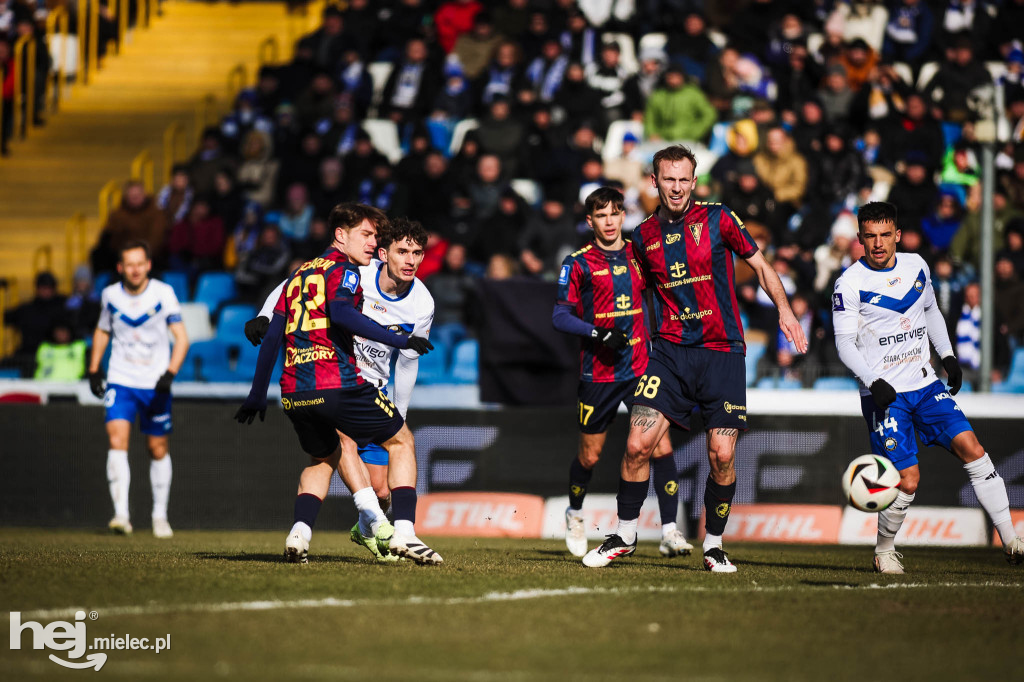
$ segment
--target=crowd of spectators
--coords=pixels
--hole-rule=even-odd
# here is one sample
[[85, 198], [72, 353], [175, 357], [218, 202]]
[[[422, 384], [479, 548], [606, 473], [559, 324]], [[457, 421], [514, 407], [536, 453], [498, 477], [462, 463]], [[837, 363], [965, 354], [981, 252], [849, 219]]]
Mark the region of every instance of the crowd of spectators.
[[[795, 356], [785, 344], [769, 301], [740, 266], [737, 279], [749, 340], [768, 345], [762, 371], [796, 378], [808, 385], [824, 373], [845, 374], [833, 351], [829, 298], [834, 280], [863, 253], [856, 237], [856, 211], [865, 201], [887, 199], [898, 205], [903, 249], [921, 254], [931, 264], [939, 303], [966, 368], [980, 368], [978, 348], [981, 184], [979, 134], [995, 100], [1001, 140], [995, 151], [997, 369], [1004, 373], [1024, 332], [1024, 1], [918, 0], [867, 1], [717, 0], [350, 0], [325, 9], [320, 27], [297, 41], [291, 62], [261, 68], [255, 86], [242, 91], [222, 123], [205, 131], [198, 149], [155, 197], [131, 184], [93, 253], [93, 270], [109, 269], [120, 241], [142, 235], [153, 243], [157, 266], [195, 273], [211, 268], [233, 270], [243, 297], [255, 302], [299, 261], [317, 253], [327, 239], [326, 214], [338, 200], [358, 200], [422, 222], [431, 233], [420, 275], [436, 296], [439, 321], [472, 327], [474, 286], [480, 277], [553, 277], [562, 258], [588, 239], [581, 199], [600, 184], [618, 185], [627, 196], [627, 230], [658, 206], [649, 178], [652, 151], [678, 140], [699, 148], [699, 199], [724, 202], [742, 218], [782, 278], [813, 344], [807, 356]], [[381, 121], [393, 123], [402, 151], [394, 155], [379, 131]], [[382, 62], [391, 66], [383, 86], [373, 76]]]

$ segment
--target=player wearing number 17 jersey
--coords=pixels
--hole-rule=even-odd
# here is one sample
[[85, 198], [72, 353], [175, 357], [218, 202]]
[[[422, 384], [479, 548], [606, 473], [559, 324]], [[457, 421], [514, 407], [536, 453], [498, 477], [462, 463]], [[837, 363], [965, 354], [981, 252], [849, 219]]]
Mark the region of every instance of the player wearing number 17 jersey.
[[[864, 205], [858, 213], [859, 238], [865, 249], [864, 257], [845, 271], [836, 283], [832, 303], [837, 348], [842, 361], [860, 379], [862, 412], [868, 426], [873, 453], [890, 459], [901, 473], [900, 492], [891, 506], [879, 513], [874, 565], [877, 572], [902, 574], [904, 569], [893, 543], [914, 498], [920, 477], [915, 433], [927, 444], [939, 444], [961, 459], [978, 499], [999, 532], [1008, 561], [1013, 564], [1024, 563], [1024, 541], [1014, 533], [1006, 487], [953, 396], [961, 388], [962, 374], [936, 301], [927, 264], [917, 254], [895, 253], [900, 237], [895, 206], [881, 201]], [[948, 391], [937, 378], [930, 364], [929, 341], [941, 358], [949, 380]]]
[[235, 418], [249, 424], [258, 412], [263, 417], [270, 375], [283, 340], [285, 347], [285, 368], [281, 379], [282, 403], [302, 446], [312, 460], [301, 476], [295, 507], [295, 523], [286, 543], [286, 559], [305, 563], [312, 526], [329, 487], [331, 475], [341, 461], [340, 431], [361, 447], [373, 442], [385, 446], [390, 456], [389, 478], [396, 522], [393, 536], [379, 532], [386, 522], [375, 523], [374, 534], [393, 553], [426, 564], [441, 563], [441, 557], [414, 536], [416, 465], [413, 437], [394, 405], [374, 386], [360, 377], [354, 356], [353, 337], [357, 335], [423, 354], [433, 346], [421, 337], [396, 335], [360, 314], [362, 294], [358, 265], [367, 265], [376, 251], [376, 228], [388, 220], [380, 210], [359, 204], [343, 204], [333, 209], [328, 221], [335, 239], [328, 251], [298, 268], [282, 292], [260, 352], [251, 392]]
[[637, 519], [648, 488], [650, 457], [671, 424], [688, 429], [691, 410], [699, 407], [706, 431], [710, 469], [704, 498], [705, 512], [704, 568], [717, 573], [736, 571], [722, 549], [722, 539], [737, 481], [733, 463], [738, 432], [746, 429], [744, 343], [734, 290], [733, 255], [744, 257], [779, 310], [780, 327], [801, 353], [807, 350], [803, 332], [791, 310], [780, 280], [734, 213], [722, 205], [691, 201], [696, 182], [696, 158], [688, 148], [677, 144], [661, 150], [654, 155], [652, 183], [657, 188], [661, 204], [658, 211], [633, 231], [633, 252], [647, 283], [655, 292], [657, 326], [649, 363], [634, 392], [630, 432], [622, 465], [618, 499], [619, 528], [603, 545], [587, 554], [583, 563], [597, 568], [630, 553], [636, 542]]
[[[558, 298], [552, 317], [555, 329], [582, 337], [578, 414], [580, 437], [578, 450], [570, 465], [569, 506], [566, 511], [566, 545], [574, 556], [583, 557], [587, 551], [582, 505], [592, 473], [605, 442], [607, 429], [614, 417], [620, 403], [630, 404], [639, 377], [647, 367], [649, 340], [642, 302], [644, 279], [632, 254], [630, 242], [622, 237], [623, 195], [617, 189], [602, 187], [589, 194], [585, 203], [586, 220], [594, 232], [594, 240], [564, 260], [559, 277]], [[667, 433], [659, 443], [653, 462], [655, 485], [661, 515], [663, 539], [660, 549], [665, 556], [688, 554], [692, 549], [676, 526], [678, 503], [677, 473]]]

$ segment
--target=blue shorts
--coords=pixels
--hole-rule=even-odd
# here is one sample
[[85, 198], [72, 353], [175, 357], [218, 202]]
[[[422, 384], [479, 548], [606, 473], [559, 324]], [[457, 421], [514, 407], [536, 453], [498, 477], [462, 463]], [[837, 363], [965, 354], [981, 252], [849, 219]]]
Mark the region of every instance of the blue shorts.
[[[385, 466], [389, 465], [389, 456], [388, 451], [378, 444], [372, 443], [358, 449], [358, 453], [363, 463]], [[386, 386], [379, 390], [384, 396], [388, 395]]]
[[877, 407], [871, 395], [861, 396], [862, 412], [870, 431], [869, 435], [873, 454], [887, 457], [901, 471], [917, 464], [918, 445], [915, 432], [926, 445], [938, 444], [951, 452], [951, 442], [956, 435], [973, 429], [969, 422], [941, 381], [936, 381], [920, 390], [898, 393], [896, 401], [884, 410]]
[[615, 418], [620, 402], [630, 406], [638, 379], [635, 377], [627, 380], [614, 382], [580, 382], [578, 392], [578, 413], [579, 429], [581, 433], [590, 434], [604, 433]]
[[677, 426], [689, 430], [690, 413], [697, 407], [700, 411], [705, 429], [720, 428], [734, 428], [747, 431], [746, 383], [744, 354], [720, 351], [697, 347], [685, 347], [659, 338], [654, 340], [646, 373], [638, 382], [632, 400], [633, 404], [651, 407], [661, 413]]
[[108, 384], [104, 399], [106, 411], [105, 421], [125, 420], [132, 424], [138, 415], [142, 432], [147, 435], [158, 436], [166, 435], [172, 432], [171, 411], [171, 394], [167, 392], [158, 392], [153, 389], [142, 389], [113, 384]]

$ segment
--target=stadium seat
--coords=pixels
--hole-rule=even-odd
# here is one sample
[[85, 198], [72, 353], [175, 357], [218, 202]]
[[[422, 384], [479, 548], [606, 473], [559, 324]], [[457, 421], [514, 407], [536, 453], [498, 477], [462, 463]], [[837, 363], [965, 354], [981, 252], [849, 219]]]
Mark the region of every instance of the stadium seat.
[[449, 150], [449, 156], [456, 156], [462, 145], [466, 133], [479, 127], [479, 121], [474, 118], [468, 118], [462, 120], [456, 125], [452, 134], [451, 143]]
[[820, 377], [813, 383], [813, 389], [818, 390], [842, 391], [859, 390], [859, 383], [854, 379], [847, 377]]
[[188, 277], [187, 273], [180, 271], [167, 271], [157, 278], [171, 286], [179, 302], [184, 303], [190, 300]]
[[620, 49], [620, 64], [630, 76], [637, 72], [639, 68], [634, 42], [632, 37], [626, 33], [607, 33], [602, 36], [602, 42], [607, 43], [616, 42]]
[[15, 368], [0, 368], [0, 379], [17, 379], [21, 376], [19, 368]]
[[992, 385], [991, 390], [994, 393], [1024, 393], [1024, 378], [1020, 377], [1015, 378], [1011, 377], [1004, 381]]
[[387, 81], [393, 69], [393, 64], [390, 62], [372, 62], [367, 67], [372, 80], [373, 90], [371, 105], [373, 112], [378, 109]]
[[720, 157], [728, 152], [727, 135], [729, 130], [732, 126], [732, 122], [719, 122], [713, 125], [709, 145], [709, 149]]
[[420, 357], [416, 383], [424, 385], [443, 383], [448, 380], [446, 359], [451, 351], [441, 340], [431, 339], [435, 349], [425, 355]]
[[209, 307], [204, 303], [189, 302], [181, 304], [181, 315], [190, 343], [194, 343], [211, 339], [214, 335], [214, 331], [210, 322], [210, 314]]
[[627, 132], [632, 132], [638, 139], [642, 140], [644, 136], [643, 123], [631, 120], [624, 119], [622, 120], [614, 121], [610, 124], [607, 132], [602, 150], [602, 158], [607, 162], [618, 158], [622, 154], [623, 138]]
[[918, 90], [923, 91], [939, 69], [939, 64], [937, 61], [934, 61], [923, 64], [918, 75], [917, 88]]
[[215, 335], [217, 339], [230, 343], [244, 338], [244, 326], [247, 321], [255, 317], [259, 311], [254, 305], [246, 304], [228, 304], [221, 309], [218, 319]]
[[195, 365], [196, 376], [199, 380], [211, 382], [251, 382], [254, 372], [259, 349], [243, 338], [239, 341], [228, 343], [216, 338], [191, 345], [189, 357]]
[[809, 54], [814, 55], [818, 54], [824, 42], [825, 37], [824, 37], [823, 33], [817, 32], [807, 34], [806, 41], [807, 50]]
[[526, 178], [517, 178], [510, 181], [511, 188], [528, 204], [535, 207], [539, 205], [542, 199], [542, 191], [539, 184], [534, 180]]
[[766, 376], [760, 379], [757, 383], [756, 388], [770, 390], [798, 390], [802, 388], [802, 384], [799, 380], [790, 378]]
[[1002, 61], [993, 60], [991, 61], [986, 61], [985, 66], [991, 76], [993, 83], [999, 83], [1000, 78], [1004, 77], [1008, 71], [1006, 63]]
[[227, 272], [217, 272], [203, 272], [197, 281], [194, 302], [205, 303], [212, 314], [216, 314], [222, 304], [232, 299], [236, 296], [235, 282], [233, 276]]
[[451, 371], [451, 378], [455, 383], [470, 384], [477, 383], [479, 378], [479, 345], [476, 339], [467, 339], [462, 341], [454, 348]]
[[748, 342], [746, 348], [745, 364], [746, 376], [746, 386], [753, 386], [757, 377], [757, 367], [766, 350], [766, 345], [763, 343]]
[[98, 298], [101, 294], [103, 289], [115, 280], [114, 272], [100, 272], [95, 274], [93, 281], [93, 292]]
[[1008, 375], [1008, 379], [1019, 379], [1024, 380], [1024, 347], [1016, 348], [1012, 357], [1010, 369]]
[[397, 124], [393, 121], [385, 119], [366, 119], [360, 124], [370, 137], [374, 147], [394, 164], [401, 160], [403, 154], [401, 146]]
[[907, 85], [911, 85], [913, 82], [913, 74], [912, 69], [909, 64], [902, 62], [894, 62], [892, 65], [893, 69], [896, 73]]

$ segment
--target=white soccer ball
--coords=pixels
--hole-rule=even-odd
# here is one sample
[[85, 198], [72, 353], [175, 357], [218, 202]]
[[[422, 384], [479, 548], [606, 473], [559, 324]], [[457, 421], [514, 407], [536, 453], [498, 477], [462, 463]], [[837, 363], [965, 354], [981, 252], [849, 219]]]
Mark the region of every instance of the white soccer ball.
[[843, 475], [842, 482], [844, 495], [852, 506], [864, 512], [879, 512], [887, 508], [897, 498], [900, 474], [893, 464], [885, 458], [877, 455], [861, 455], [852, 461]]

